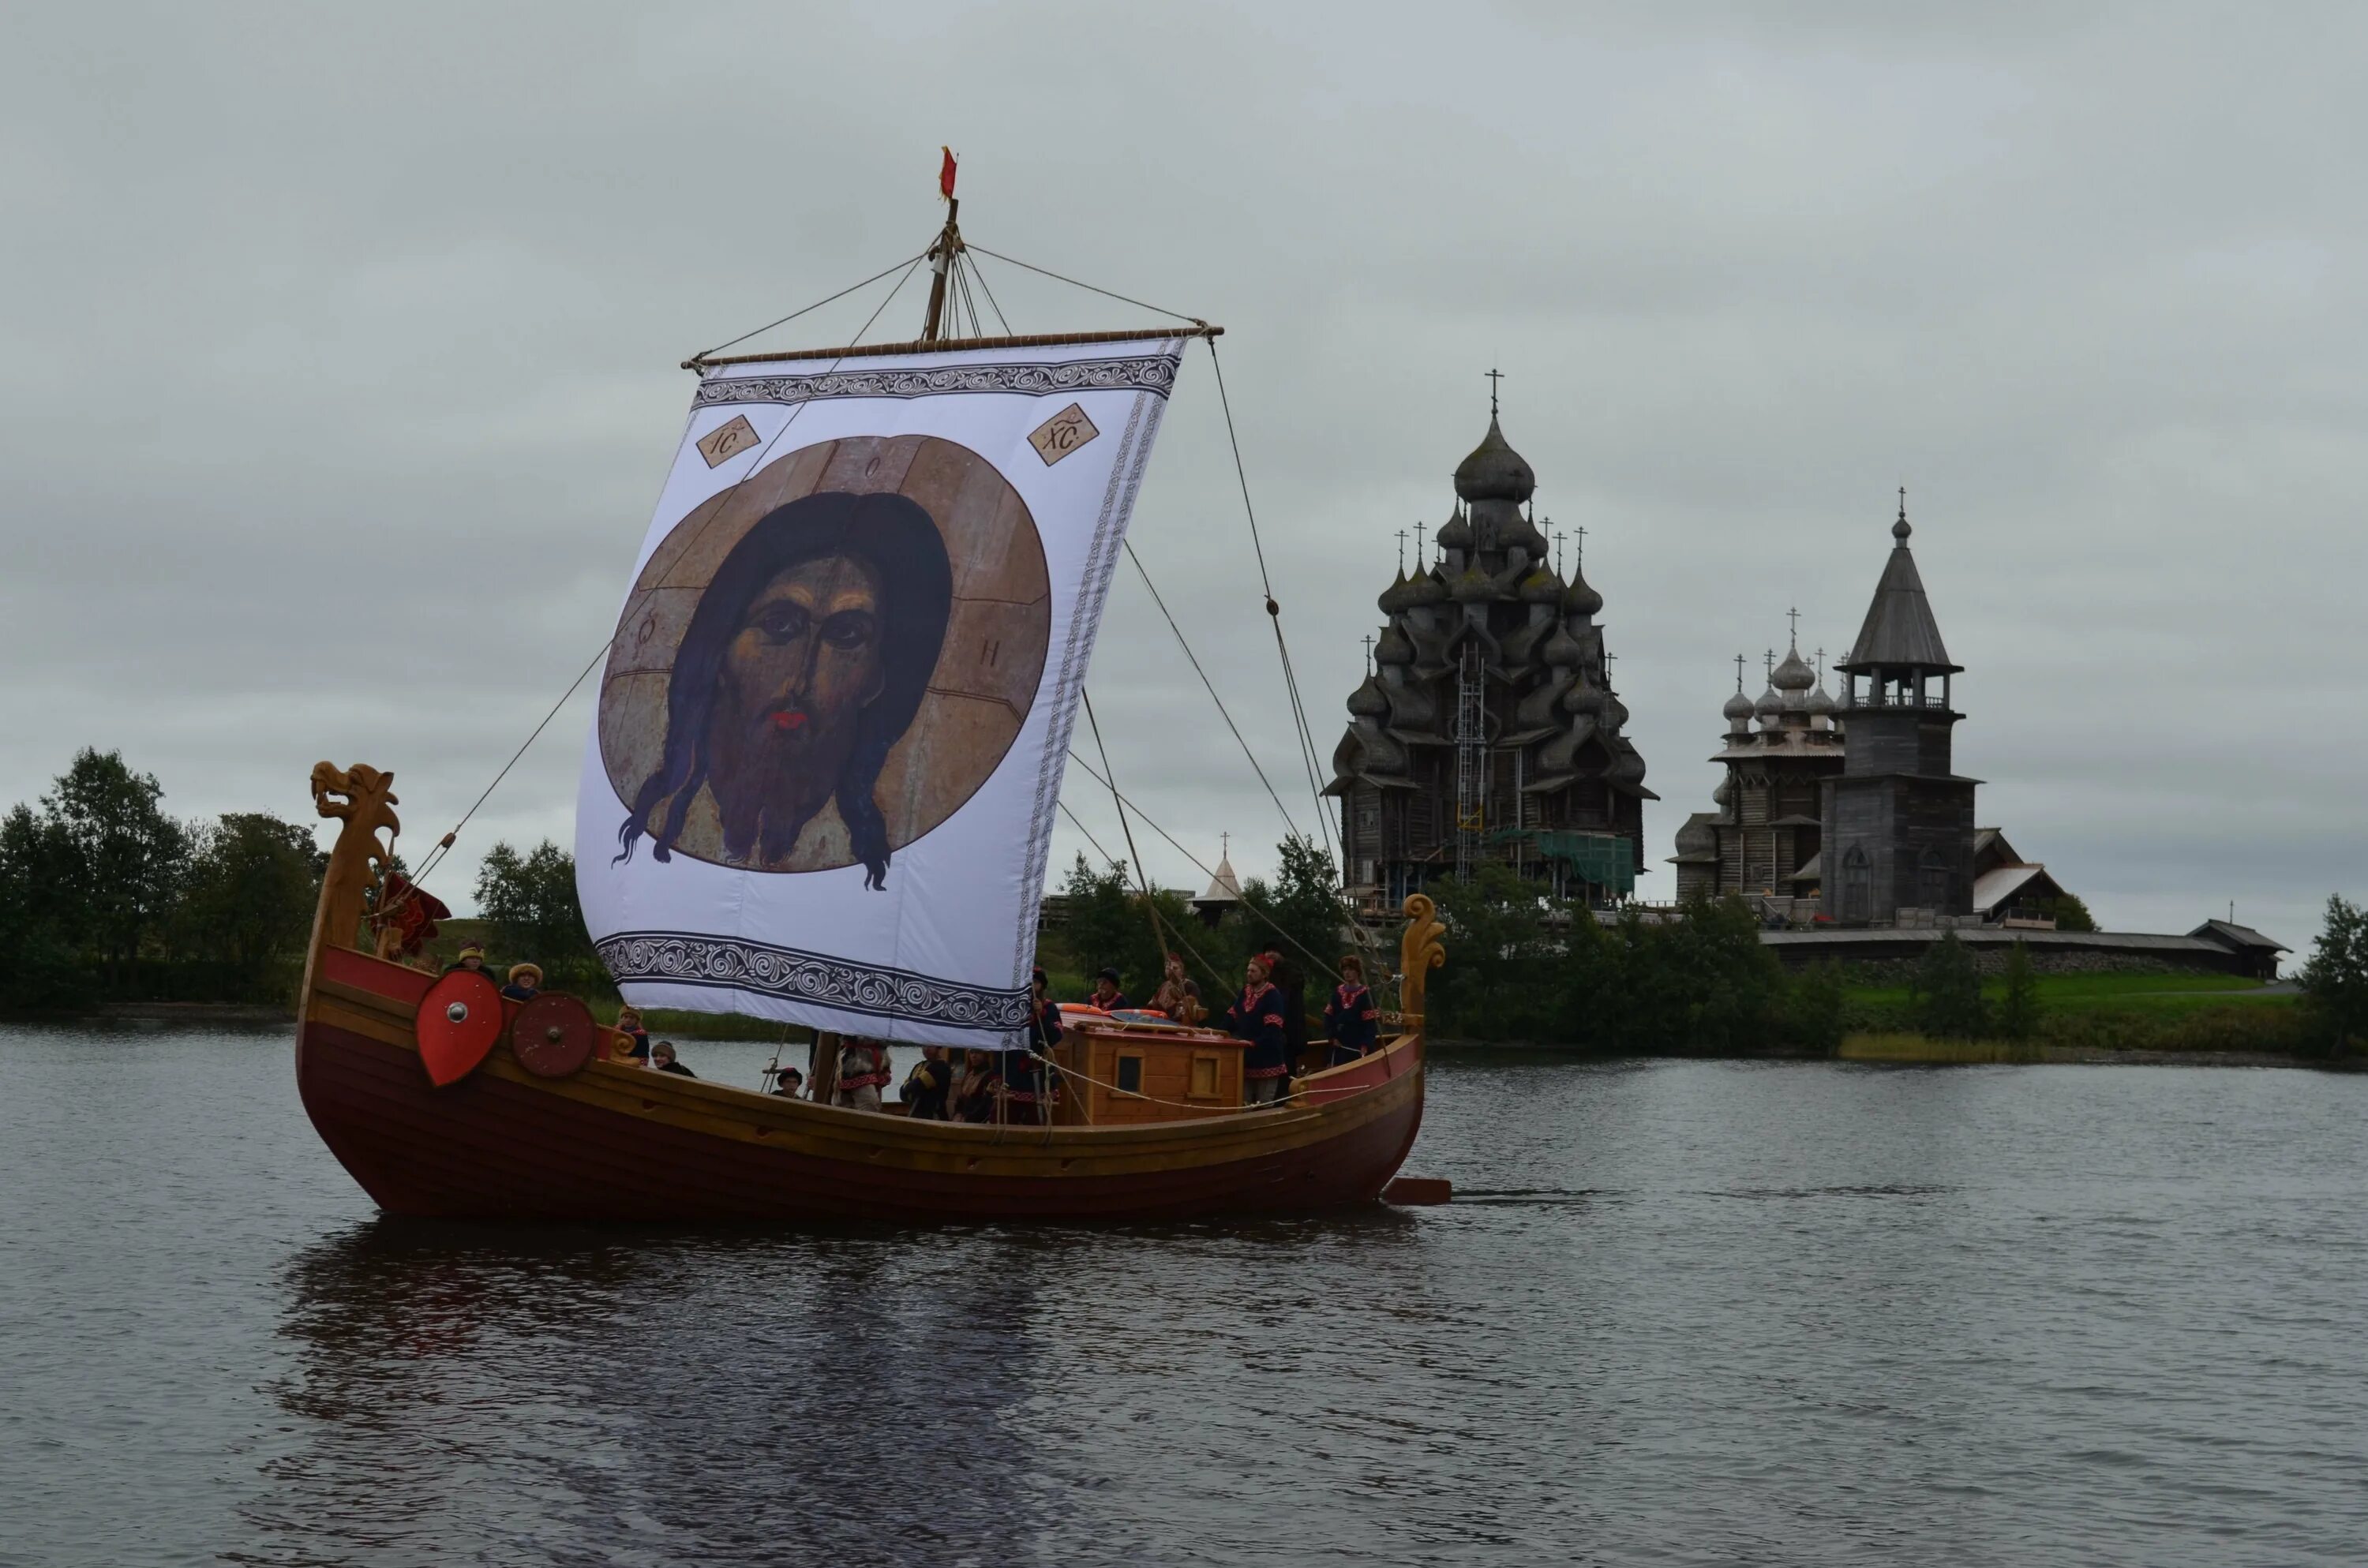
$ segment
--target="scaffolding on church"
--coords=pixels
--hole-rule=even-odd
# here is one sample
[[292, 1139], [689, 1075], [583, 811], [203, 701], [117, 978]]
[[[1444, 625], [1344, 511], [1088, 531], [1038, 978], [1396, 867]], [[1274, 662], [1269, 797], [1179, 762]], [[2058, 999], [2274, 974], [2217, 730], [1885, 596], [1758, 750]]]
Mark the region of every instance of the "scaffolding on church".
[[1485, 824], [1487, 762], [1483, 706], [1483, 667], [1480, 649], [1474, 642], [1464, 646], [1459, 676], [1457, 714], [1453, 736], [1457, 751], [1456, 839], [1456, 879], [1460, 882], [1468, 881], [1479, 853]]
[[1525, 847], [1543, 859], [1559, 863], [1567, 876], [1601, 892], [1623, 897], [1634, 892], [1635, 882], [1633, 841], [1620, 835], [1571, 830], [1527, 828], [1500, 830], [1486, 836], [1490, 845], [1509, 844]]

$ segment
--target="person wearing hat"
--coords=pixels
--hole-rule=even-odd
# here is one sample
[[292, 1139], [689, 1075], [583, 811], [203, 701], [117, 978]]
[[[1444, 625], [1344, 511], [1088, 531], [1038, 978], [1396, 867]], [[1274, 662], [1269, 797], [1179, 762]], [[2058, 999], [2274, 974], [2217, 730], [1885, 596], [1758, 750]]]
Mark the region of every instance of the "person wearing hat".
[[689, 1077], [696, 1077], [695, 1074], [677, 1060], [674, 1045], [670, 1041], [659, 1040], [652, 1047], [648, 1065], [656, 1071]]
[[1224, 1017], [1229, 1033], [1248, 1043], [1244, 1055], [1245, 1101], [1251, 1106], [1280, 1103], [1286, 1097], [1291, 1064], [1284, 1021], [1282, 994], [1270, 981], [1269, 955], [1259, 954], [1247, 960], [1245, 987]]
[[1107, 1012], [1127, 1009], [1131, 1005], [1121, 990], [1120, 971], [1114, 967], [1107, 967], [1099, 971], [1093, 992], [1088, 1000], [1090, 1004]]
[[1378, 1042], [1378, 1011], [1372, 994], [1364, 983], [1363, 960], [1359, 955], [1349, 954], [1339, 960], [1340, 983], [1323, 1009], [1329, 1043], [1327, 1065], [1339, 1065], [1357, 1060], [1373, 1050]]
[[801, 1097], [803, 1088], [804, 1076], [802, 1071], [793, 1067], [779, 1069], [776, 1074], [776, 1085], [771, 1092], [774, 1096], [794, 1098]]
[[501, 990], [505, 998], [522, 1002], [530, 1001], [539, 994], [542, 982], [542, 972], [538, 966], [530, 962], [521, 962], [511, 967], [507, 973], [507, 983]]
[[485, 974], [491, 979], [491, 972], [485, 965], [484, 947], [480, 944], [469, 941], [461, 948], [454, 962], [447, 967], [445, 973], [464, 970]]
[[629, 1059], [646, 1062], [651, 1051], [651, 1040], [636, 1008], [624, 1006], [620, 1009], [615, 1028], [618, 1032], [625, 1036], [630, 1042], [627, 1054]]

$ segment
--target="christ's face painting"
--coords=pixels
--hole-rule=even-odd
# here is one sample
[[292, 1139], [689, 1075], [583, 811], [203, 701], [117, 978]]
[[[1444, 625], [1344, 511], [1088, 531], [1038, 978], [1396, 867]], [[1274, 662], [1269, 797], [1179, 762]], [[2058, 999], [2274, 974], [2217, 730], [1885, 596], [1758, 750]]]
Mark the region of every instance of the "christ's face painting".
[[751, 601], [723, 654], [708, 738], [714, 789], [728, 844], [754, 842], [768, 811], [804, 822], [830, 797], [854, 743], [860, 711], [881, 696], [886, 676], [882, 653], [883, 585], [874, 567], [842, 554], [801, 562], [775, 574]]

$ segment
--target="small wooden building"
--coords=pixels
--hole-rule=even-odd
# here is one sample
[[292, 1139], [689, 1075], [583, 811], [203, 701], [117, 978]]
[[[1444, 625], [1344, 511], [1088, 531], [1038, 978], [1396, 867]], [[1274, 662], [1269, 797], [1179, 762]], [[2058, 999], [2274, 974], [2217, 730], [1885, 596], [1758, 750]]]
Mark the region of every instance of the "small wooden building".
[[1064, 1015], [1063, 1038], [1052, 1055], [1063, 1070], [1064, 1081], [1056, 1124], [1101, 1126], [1189, 1119], [1238, 1112], [1244, 1106], [1244, 1040], [1216, 1030], [1069, 1012]]

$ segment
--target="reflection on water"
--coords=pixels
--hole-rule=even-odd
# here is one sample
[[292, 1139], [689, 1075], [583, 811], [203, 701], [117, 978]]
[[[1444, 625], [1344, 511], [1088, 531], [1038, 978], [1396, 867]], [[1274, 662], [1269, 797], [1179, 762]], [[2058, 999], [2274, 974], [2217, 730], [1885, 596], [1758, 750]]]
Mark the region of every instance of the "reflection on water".
[[[2368, 1079], [2292, 1073], [1692, 1063], [1444, 1062], [1413, 1169], [1457, 1181], [1451, 1207], [1296, 1221], [1042, 1231], [514, 1228], [381, 1221], [313, 1140], [288, 1085], [285, 1040], [0, 1032], [0, 1180], [10, 1196], [0, 1278], [0, 1563], [756, 1563], [2352, 1562], [2368, 1527], [2368, 1381], [2356, 1347], [2368, 1292]], [[751, 1082], [762, 1056], [698, 1047], [706, 1075]]]

